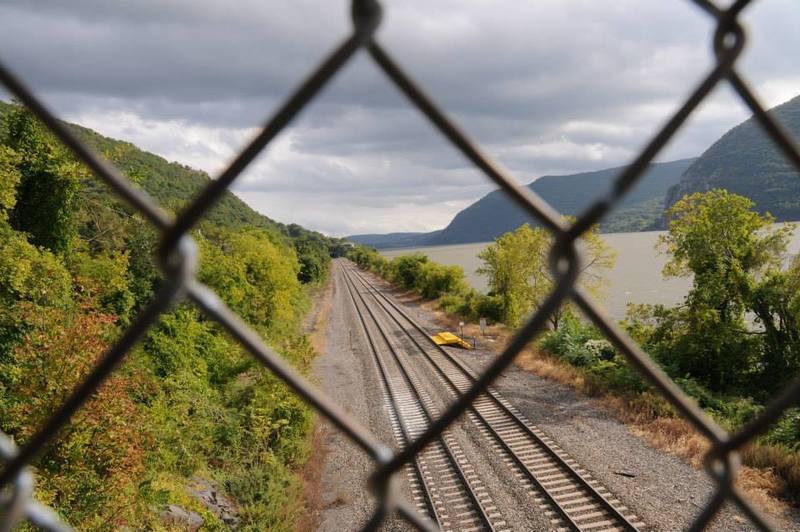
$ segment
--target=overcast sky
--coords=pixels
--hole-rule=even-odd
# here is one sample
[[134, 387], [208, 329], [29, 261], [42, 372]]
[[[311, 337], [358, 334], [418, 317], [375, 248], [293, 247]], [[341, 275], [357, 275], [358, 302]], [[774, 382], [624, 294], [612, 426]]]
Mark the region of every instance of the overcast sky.
[[[545, 174], [565, 174], [626, 164], [712, 65], [710, 18], [685, 0], [492, 0], [384, 0], [385, 19], [377, 36], [444, 109], [523, 183]], [[215, 175], [254, 133], [287, 94], [350, 29], [348, 2], [329, 0], [253, 0], [221, 1], [1, 0], [0, 5], [0, 58], [26, 80], [63, 117]], [[426, 231], [443, 227], [459, 210], [494, 188], [439, 136], [361, 53], [268, 149], [234, 187], [235, 192], [257, 210], [279, 221], [297, 223], [334, 235], [369, 232]], [[799, 94], [800, 6], [796, 0], [760, 1], [746, 12], [751, 39], [741, 68], [767, 104], [775, 105]], [[715, 139], [749, 115], [728, 89], [722, 89], [696, 114], [659, 160], [698, 156]]]

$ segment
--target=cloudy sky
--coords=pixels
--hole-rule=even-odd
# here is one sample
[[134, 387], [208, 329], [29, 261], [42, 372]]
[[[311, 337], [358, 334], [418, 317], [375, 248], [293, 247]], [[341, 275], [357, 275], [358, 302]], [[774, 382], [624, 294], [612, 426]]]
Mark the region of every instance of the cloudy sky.
[[[707, 16], [685, 0], [493, 0], [384, 0], [385, 16], [377, 37], [458, 123], [525, 184], [544, 174], [569, 173], [626, 164], [710, 67], [713, 28]], [[320, 58], [350, 32], [349, 2], [338, 0], [189, 0], [124, 2], [107, 0], [0, 0], [0, 58], [27, 81], [63, 117], [180, 162], [217, 174]], [[445, 226], [456, 212], [493, 188], [422, 119], [361, 52], [294, 124], [279, 137], [238, 182], [234, 191], [253, 207], [276, 220], [299, 223], [335, 236], [366, 232], [425, 231]], [[776, 105], [800, 93], [800, 70], [796, 61], [800, 43], [800, 8], [796, 0], [759, 1], [746, 13], [751, 39], [741, 67], [767, 105]], [[728, 89], [719, 89], [658, 159], [669, 160], [698, 155], [725, 131], [749, 115]]]

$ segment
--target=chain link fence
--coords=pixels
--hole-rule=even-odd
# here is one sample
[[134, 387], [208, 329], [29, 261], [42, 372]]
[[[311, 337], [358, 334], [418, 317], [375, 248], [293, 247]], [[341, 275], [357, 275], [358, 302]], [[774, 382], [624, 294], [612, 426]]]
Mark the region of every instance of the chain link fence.
[[[293, 92], [255, 138], [217, 179], [212, 181], [175, 220], [168, 217], [157, 204], [116, 169], [82, 143], [53, 115], [21, 80], [0, 63], [0, 81], [100, 178], [162, 233], [157, 258], [165, 279], [160, 291], [87, 377], [24, 446], [18, 447], [0, 431], [0, 456], [4, 463], [0, 477], [0, 531], [10, 530], [24, 520], [49, 531], [71, 530], [55, 513], [33, 499], [33, 476], [29, 465], [109, 375], [155, 322], [177, 301], [187, 299], [218, 323], [250, 353], [374, 459], [375, 467], [369, 486], [378, 503], [365, 529], [376, 529], [393, 511], [425, 531], [436, 528], [396, 493], [389, 479], [468, 408], [471, 402], [509, 366], [521, 349], [545, 328], [548, 315], [570, 298], [622, 353], [631, 365], [712, 444], [705, 458], [705, 468], [717, 486], [713, 495], [697, 516], [690, 529], [702, 530], [726, 502], [733, 502], [758, 529], [771, 530], [770, 524], [735, 486], [739, 464], [738, 451], [754, 437], [768, 429], [800, 396], [800, 380], [793, 381], [770, 403], [762, 414], [731, 435], [702, 412], [617, 325], [576, 284], [581, 264], [575, 241], [614, 208], [638, 181], [648, 165], [716, 86], [727, 81], [785, 156], [800, 172], [800, 152], [796, 143], [766, 111], [736, 67], [747, 37], [738, 17], [752, 0], [738, 0], [723, 8], [708, 0], [690, 0], [717, 23], [712, 43], [716, 62], [676, 113], [661, 128], [634, 161], [621, 172], [605, 196], [600, 197], [569, 226], [546, 202], [518, 184], [505, 170], [491, 160], [422, 90], [373, 36], [381, 20], [381, 6], [374, 0], [353, 0], [352, 7], [353, 32]], [[196, 280], [198, 253], [189, 232], [256, 156], [294, 119], [344, 65], [362, 48], [423, 115], [468, 159], [555, 236], [550, 256], [555, 279], [553, 290], [504, 351], [465, 393], [413, 443], [395, 454], [282, 359], [237, 317], [212, 291]]]

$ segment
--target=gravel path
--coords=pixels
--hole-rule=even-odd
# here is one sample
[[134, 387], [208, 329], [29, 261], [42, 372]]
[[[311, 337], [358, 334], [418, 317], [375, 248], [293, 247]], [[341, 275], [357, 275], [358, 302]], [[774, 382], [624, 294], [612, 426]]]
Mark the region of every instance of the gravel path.
[[[706, 502], [714, 486], [704, 472], [696, 470], [676, 457], [655, 450], [620, 423], [565, 386], [545, 380], [513, 366], [494, 384], [497, 390], [628, 506], [648, 525], [647, 530], [685, 530]], [[314, 371], [324, 390], [382, 441], [394, 447], [394, 440], [384, 407], [376, 371], [338, 268], [334, 268], [334, 284], [325, 351], [316, 361]], [[324, 426], [325, 462], [322, 474], [322, 507], [319, 521], [321, 530], [358, 530], [369, 515], [374, 503], [364, 486], [373, 465], [370, 459], [358, 448], [334, 429]], [[734, 510], [726, 509], [713, 524], [712, 530], [753, 530]], [[494, 355], [479, 345], [477, 350], [467, 352], [450, 350], [476, 371], [491, 361]], [[423, 325], [432, 330], [437, 329], [432, 316], [412, 302], [403, 306]], [[547, 526], [532, 519], [527, 530], [546, 530]], [[385, 528], [392, 530], [406, 527], [394, 520]], [[786, 523], [782, 523], [781, 530], [799, 530]]]
[[[333, 267], [334, 284], [324, 352], [316, 360], [312, 369], [323, 390], [355, 419], [366, 427], [381, 441], [394, 447], [394, 440], [387, 414], [381, 406], [383, 393], [379, 386], [377, 373], [371, 361], [369, 352], [339, 270]], [[326, 422], [321, 422], [321, 427], [325, 461], [321, 481], [321, 504], [318, 530], [334, 532], [359, 529], [369, 518], [374, 507], [374, 500], [366, 489], [368, 477], [375, 468], [371, 458], [347, 437]], [[391, 520], [386, 529], [400, 530], [409, 528], [400, 523]]]

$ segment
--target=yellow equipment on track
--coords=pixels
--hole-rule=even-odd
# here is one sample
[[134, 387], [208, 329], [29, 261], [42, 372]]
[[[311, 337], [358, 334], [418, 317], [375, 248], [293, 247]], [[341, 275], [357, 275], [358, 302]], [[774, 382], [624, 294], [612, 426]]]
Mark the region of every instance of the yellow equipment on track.
[[430, 337], [437, 345], [454, 345], [459, 346], [466, 349], [472, 349], [471, 345], [459, 337], [449, 332], [442, 332]]

